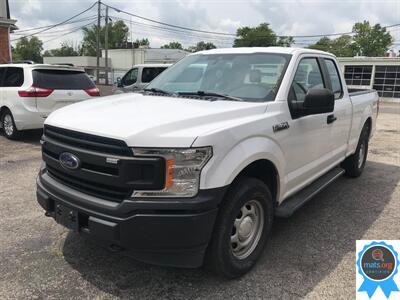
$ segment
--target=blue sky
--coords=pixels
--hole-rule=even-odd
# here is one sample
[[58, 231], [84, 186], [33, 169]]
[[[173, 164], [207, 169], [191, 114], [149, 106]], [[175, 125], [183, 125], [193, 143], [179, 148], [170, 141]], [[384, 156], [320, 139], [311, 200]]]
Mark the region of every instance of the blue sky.
[[[389, 25], [400, 23], [400, 0], [369, 1], [355, 0], [346, 1], [302, 0], [296, 1], [228, 0], [136, 0], [132, 1], [114, 0], [104, 0], [105, 3], [136, 14], [168, 23], [205, 30], [234, 33], [239, 26], [255, 26], [262, 22], [268, 22], [278, 35], [309, 35], [351, 31], [352, 26], [355, 22], [365, 20], [383, 25]], [[62, 21], [90, 6], [95, 1], [87, 0], [10, 0], [11, 16], [18, 20], [17, 26], [21, 29], [48, 25]], [[158, 47], [172, 40], [177, 40], [186, 46], [192, 45], [202, 38], [197, 35], [178, 33], [172, 33], [152, 28], [134, 22], [145, 22], [132, 17], [132, 35], [133, 39], [145, 37], [149, 38], [152, 47]], [[84, 21], [60, 27], [39, 36], [45, 43], [43, 48], [48, 49], [58, 47], [61, 41], [79, 42], [82, 34], [78, 31], [65, 35], [69, 32], [95, 20], [88, 17], [95, 17], [96, 10], [94, 9], [77, 18], [88, 18]], [[207, 36], [208, 40], [220, 47], [229, 47], [232, 39], [213, 36]], [[130, 20], [129, 16], [110, 10], [110, 14], [114, 20], [121, 18]], [[398, 43], [400, 43], [400, 26], [390, 30]], [[299, 46], [317, 40], [309, 38], [297, 39]]]

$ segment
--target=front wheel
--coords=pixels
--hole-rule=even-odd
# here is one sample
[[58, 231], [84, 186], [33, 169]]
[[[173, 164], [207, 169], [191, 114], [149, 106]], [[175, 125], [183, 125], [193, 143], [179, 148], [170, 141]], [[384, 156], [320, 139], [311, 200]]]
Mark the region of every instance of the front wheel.
[[240, 178], [234, 182], [232, 188], [227, 194], [223, 202], [220, 207], [211, 242], [207, 251], [206, 264], [218, 274], [228, 278], [233, 278], [241, 276], [251, 269], [261, 255], [267, 241], [268, 236], [271, 230], [273, 218], [273, 204], [272, 197], [268, 188], [262, 181], [252, 178]]
[[15, 124], [14, 119], [11, 112], [8, 109], [4, 111], [0, 118], [2, 126], [5, 136], [9, 139], [14, 140], [18, 138], [19, 134], [19, 132]]
[[354, 178], [359, 177], [362, 173], [365, 166], [368, 151], [369, 135], [369, 128], [367, 124], [363, 128], [360, 137], [355, 153], [347, 158], [343, 163], [342, 166], [345, 170], [345, 175]]

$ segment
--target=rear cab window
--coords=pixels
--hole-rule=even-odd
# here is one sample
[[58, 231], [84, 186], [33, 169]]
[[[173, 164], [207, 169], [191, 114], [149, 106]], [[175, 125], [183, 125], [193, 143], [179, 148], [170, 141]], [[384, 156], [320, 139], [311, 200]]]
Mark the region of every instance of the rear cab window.
[[86, 73], [81, 71], [68, 70], [46, 69], [35, 69], [32, 71], [33, 79], [33, 86], [47, 88], [57, 90], [83, 90], [92, 88], [95, 86], [92, 80], [88, 77]]
[[148, 83], [150, 82], [167, 68], [168, 67], [144, 67], [142, 71], [142, 75], [141, 79], [142, 83]]
[[3, 82], [3, 86], [6, 87], [20, 87], [23, 85], [24, 81], [24, 75], [23, 68], [17, 67], [7, 67], [5, 74], [5, 76]]
[[8, 69], [4, 67], [0, 67], [0, 87], [4, 86], [3, 85], [3, 79], [6, 72], [6, 69]]

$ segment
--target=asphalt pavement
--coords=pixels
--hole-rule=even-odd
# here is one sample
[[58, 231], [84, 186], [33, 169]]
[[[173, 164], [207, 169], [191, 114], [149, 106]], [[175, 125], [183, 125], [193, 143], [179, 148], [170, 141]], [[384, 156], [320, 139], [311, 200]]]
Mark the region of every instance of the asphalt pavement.
[[382, 106], [375, 135], [371, 142], [367, 165], [362, 176], [356, 179], [341, 178], [288, 219], [276, 219], [269, 243], [256, 267], [248, 274], [237, 280], [223, 280], [203, 269], [181, 269], [152, 266], [135, 261], [119, 252], [115, 253], [99, 247], [90, 240], [68, 231], [46, 216], [36, 201], [35, 190], [35, 178], [41, 163], [40, 144], [40, 131], [29, 132], [19, 141], [8, 141], [0, 133], [0, 299], [50, 299], [73, 298], [108, 299], [119, 298], [142, 299], [300, 299], [355, 299], [355, 248], [357, 239], [400, 239], [400, 187], [400, 122], [398, 106]]

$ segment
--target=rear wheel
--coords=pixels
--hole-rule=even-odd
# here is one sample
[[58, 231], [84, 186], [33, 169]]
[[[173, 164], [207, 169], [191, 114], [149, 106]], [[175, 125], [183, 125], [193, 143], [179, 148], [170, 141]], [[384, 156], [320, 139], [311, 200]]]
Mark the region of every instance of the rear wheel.
[[362, 130], [358, 144], [355, 153], [347, 158], [343, 163], [342, 166], [345, 170], [346, 176], [354, 178], [359, 177], [362, 173], [365, 166], [368, 151], [369, 135], [369, 125], [365, 124]]
[[231, 190], [229, 191], [220, 207], [211, 242], [207, 251], [206, 264], [218, 274], [228, 278], [233, 278], [241, 276], [251, 269], [261, 255], [265, 245], [272, 226], [273, 214], [273, 201], [268, 187], [261, 181], [257, 179], [244, 177], [239, 179], [234, 182]]
[[4, 133], [6, 137], [13, 140], [18, 138], [19, 136], [19, 132], [15, 125], [14, 119], [11, 112], [7, 109], [8, 110], [5, 110], [1, 116], [1, 122]]

